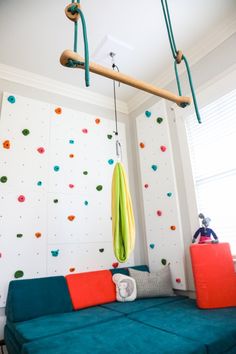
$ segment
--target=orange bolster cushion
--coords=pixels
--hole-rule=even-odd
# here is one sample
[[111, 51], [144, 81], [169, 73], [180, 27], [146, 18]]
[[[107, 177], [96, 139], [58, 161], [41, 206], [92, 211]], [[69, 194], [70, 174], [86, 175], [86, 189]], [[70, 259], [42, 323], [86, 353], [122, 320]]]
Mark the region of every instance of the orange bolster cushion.
[[68, 287], [74, 310], [85, 308], [102, 304], [116, 301], [116, 292], [115, 285], [112, 280], [112, 273], [108, 270], [104, 270], [102, 271], [98, 271], [67, 275], [66, 279]]

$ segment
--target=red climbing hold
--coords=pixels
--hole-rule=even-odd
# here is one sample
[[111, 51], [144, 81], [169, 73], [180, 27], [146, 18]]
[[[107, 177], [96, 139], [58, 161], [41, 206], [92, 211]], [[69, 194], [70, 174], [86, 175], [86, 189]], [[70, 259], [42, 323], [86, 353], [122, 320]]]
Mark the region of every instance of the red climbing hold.
[[41, 154], [43, 154], [45, 151], [46, 150], [42, 147], [40, 147], [36, 150]]
[[149, 186], [150, 185], [146, 184], [143, 186], [147, 189]]
[[176, 283], [181, 283], [181, 279], [180, 278], [176, 278]]
[[119, 263], [118, 262], [114, 262], [112, 265], [113, 268], [117, 268], [119, 265]]
[[158, 216], [162, 216], [162, 211], [161, 210], [157, 210], [157, 214]]
[[161, 151], [164, 152], [165, 152], [167, 148], [165, 148], [167, 147], [163, 145], [161, 146], [160, 147]]
[[21, 203], [25, 201], [25, 196], [21, 195], [18, 197], [18, 201], [21, 202]]
[[72, 188], [70, 189], [74, 188], [74, 184], [69, 184], [69, 188]]

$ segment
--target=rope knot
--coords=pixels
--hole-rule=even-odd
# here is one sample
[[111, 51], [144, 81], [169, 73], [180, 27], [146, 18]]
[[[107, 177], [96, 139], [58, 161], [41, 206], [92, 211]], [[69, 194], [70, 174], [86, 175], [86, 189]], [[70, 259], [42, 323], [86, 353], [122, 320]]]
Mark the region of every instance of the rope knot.
[[176, 55], [175, 59], [178, 65], [179, 64], [180, 64], [183, 58], [183, 54], [181, 50], [178, 50]]
[[80, 10], [79, 11], [80, 5], [78, 4], [78, 3], [71, 6], [68, 8], [68, 13], [69, 11], [72, 15], [79, 14]]

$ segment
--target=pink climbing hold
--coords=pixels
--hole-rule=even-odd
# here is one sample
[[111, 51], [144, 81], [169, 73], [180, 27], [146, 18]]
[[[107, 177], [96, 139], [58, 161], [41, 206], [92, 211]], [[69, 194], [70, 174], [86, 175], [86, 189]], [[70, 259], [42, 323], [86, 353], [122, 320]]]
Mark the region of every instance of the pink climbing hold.
[[163, 145], [161, 146], [160, 147], [161, 151], [164, 152], [165, 152], [167, 148], [165, 148], [167, 147]]
[[158, 216], [162, 216], [162, 211], [161, 210], [157, 210], [157, 214]]
[[25, 201], [25, 196], [23, 195], [21, 195], [18, 197], [18, 201], [22, 203], [23, 202]]
[[45, 151], [46, 150], [42, 147], [40, 147], [36, 150], [41, 154], [43, 154]]
[[70, 189], [74, 188], [74, 184], [69, 184], [69, 188], [72, 188]]
[[85, 134], [89, 133], [88, 132], [88, 129], [84, 128], [83, 130], [82, 128], [82, 132]]

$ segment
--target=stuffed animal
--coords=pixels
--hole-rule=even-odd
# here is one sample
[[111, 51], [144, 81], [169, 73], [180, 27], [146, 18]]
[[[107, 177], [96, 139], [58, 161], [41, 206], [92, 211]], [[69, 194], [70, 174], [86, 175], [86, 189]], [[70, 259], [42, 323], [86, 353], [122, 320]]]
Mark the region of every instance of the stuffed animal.
[[[198, 243], [202, 244], [203, 243], [218, 243], [219, 241], [217, 236], [214, 231], [210, 228], [208, 228], [209, 225], [211, 220], [209, 217], [205, 217], [201, 212], [199, 215], [200, 220], [201, 218], [202, 220], [202, 227], [199, 228], [195, 233], [192, 240], [192, 243], [196, 243], [196, 241], [199, 235], [200, 235], [200, 238]], [[211, 236], [213, 236], [214, 240], [211, 239]]]

